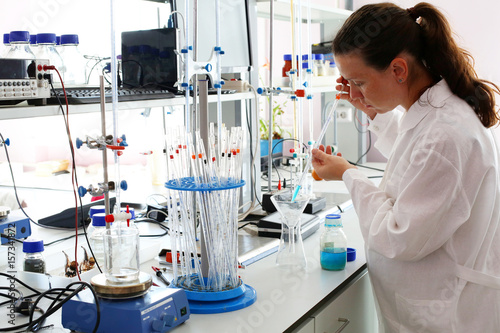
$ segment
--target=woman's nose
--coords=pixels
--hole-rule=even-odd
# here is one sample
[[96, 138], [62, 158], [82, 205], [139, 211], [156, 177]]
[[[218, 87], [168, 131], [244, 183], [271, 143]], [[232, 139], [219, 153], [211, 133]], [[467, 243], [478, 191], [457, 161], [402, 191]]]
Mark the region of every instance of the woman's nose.
[[360, 90], [360, 89], [355, 86], [351, 85], [350, 90], [350, 97], [352, 100], [362, 98], [363, 96], [363, 95]]

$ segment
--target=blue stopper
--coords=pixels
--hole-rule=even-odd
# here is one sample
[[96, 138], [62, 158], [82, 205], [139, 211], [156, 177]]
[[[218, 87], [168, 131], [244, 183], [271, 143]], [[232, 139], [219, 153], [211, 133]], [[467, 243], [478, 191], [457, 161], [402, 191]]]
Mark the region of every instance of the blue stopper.
[[127, 182], [124, 180], [123, 179], [120, 183], [120, 188], [124, 191], [126, 191], [128, 187]]
[[76, 145], [77, 149], [80, 149], [83, 144], [83, 142], [80, 138], [76, 138]]
[[80, 197], [84, 197], [86, 195], [87, 191], [87, 189], [85, 187], [81, 186], [78, 189], [78, 193]]

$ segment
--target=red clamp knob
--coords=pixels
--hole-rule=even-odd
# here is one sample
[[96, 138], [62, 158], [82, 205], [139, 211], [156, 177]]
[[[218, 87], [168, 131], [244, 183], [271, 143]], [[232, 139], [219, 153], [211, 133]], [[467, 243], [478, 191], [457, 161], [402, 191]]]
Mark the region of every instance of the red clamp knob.
[[298, 97], [305, 97], [305, 90], [301, 89], [297, 89], [295, 92], [295, 95]]

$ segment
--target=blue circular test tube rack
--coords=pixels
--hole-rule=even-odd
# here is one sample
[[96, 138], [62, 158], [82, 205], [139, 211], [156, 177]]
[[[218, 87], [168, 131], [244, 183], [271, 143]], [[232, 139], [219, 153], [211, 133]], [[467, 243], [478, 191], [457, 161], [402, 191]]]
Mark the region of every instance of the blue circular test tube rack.
[[[201, 285], [198, 276], [181, 276], [171, 283], [171, 287], [181, 288], [185, 291], [190, 307], [191, 313], [206, 314], [210, 314], [235, 311], [249, 306], [255, 302], [257, 297], [255, 289], [250, 286], [245, 284], [239, 278], [239, 285], [235, 288], [216, 291], [205, 290], [195, 287]], [[169, 180], [165, 183], [165, 187], [172, 190], [183, 191], [195, 191], [206, 192], [227, 190], [239, 188], [245, 185], [245, 180], [232, 181], [228, 180], [223, 186], [218, 185], [215, 181], [210, 184], [197, 182], [193, 177], [185, 177], [185, 178]]]

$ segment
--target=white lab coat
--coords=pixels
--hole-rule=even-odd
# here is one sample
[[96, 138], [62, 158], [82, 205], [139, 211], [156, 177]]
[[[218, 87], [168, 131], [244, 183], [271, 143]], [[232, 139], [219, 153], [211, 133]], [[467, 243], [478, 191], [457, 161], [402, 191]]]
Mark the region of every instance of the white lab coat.
[[420, 99], [404, 114], [398, 111], [376, 116], [369, 128], [378, 136], [376, 148], [390, 156], [380, 187], [376, 186], [358, 170], [351, 169], [344, 173], [343, 179], [351, 194], [366, 246], [368, 268], [375, 293], [386, 324], [386, 332], [500, 332], [500, 211], [499, 152], [492, 130], [484, 128], [473, 111], [464, 101], [453, 94], [443, 79], [424, 93]]

